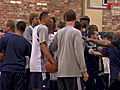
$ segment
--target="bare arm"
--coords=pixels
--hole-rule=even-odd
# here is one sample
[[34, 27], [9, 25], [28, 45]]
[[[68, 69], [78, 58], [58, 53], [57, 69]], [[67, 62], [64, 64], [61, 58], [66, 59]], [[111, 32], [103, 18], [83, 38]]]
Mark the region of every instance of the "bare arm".
[[55, 71], [56, 72], [57, 71], [57, 67], [58, 63], [57, 62], [52, 56], [46, 44], [47, 43], [41, 43], [40, 45], [41, 49], [46, 57], [47, 57], [49, 61], [53, 64], [55, 68], [54, 67], [53, 73]]
[[98, 40], [89, 38], [84, 37], [82, 38], [86, 40], [85, 41], [89, 42], [93, 42], [99, 45], [107, 47], [115, 47], [111, 42], [111, 41], [102, 40]]
[[102, 54], [102, 53], [94, 51], [93, 49], [89, 49], [88, 53], [89, 51], [89, 54], [91, 54], [103, 57], [106, 56]]
[[42, 50], [45, 55], [50, 61], [51, 63], [55, 63], [53, 62], [55, 61], [50, 52], [46, 44], [47, 43], [41, 43], [40, 46]]

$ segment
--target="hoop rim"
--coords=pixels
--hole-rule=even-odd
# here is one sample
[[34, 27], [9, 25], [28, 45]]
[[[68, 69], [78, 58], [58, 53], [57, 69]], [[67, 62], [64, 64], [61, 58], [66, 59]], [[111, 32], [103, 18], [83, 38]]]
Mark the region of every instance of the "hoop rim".
[[115, 6], [120, 6], [120, 3], [108, 3], [108, 9], [111, 9]]

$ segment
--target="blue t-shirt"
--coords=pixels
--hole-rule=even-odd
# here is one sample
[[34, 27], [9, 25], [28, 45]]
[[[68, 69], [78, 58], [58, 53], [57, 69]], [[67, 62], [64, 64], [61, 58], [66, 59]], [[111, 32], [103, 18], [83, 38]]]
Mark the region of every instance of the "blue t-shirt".
[[0, 40], [0, 50], [1, 52], [4, 51], [4, 56], [2, 66], [2, 71], [14, 72], [25, 73], [25, 70], [26, 60], [25, 56], [30, 56], [31, 54], [31, 45], [27, 39], [26, 39], [22, 36], [17, 35], [15, 34], [11, 34], [13, 35], [9, 35], [1, 39]]
[[111, 43], [117, 47], [118, 47], [119, 50], [120, 48], [120, 38], [116, 40], [112, 40]]
[[118, 75], [120, 71], [120, 50], [116, 47], [104, 47], [102, 50], [102, 54], [107, 56], [108, 58], [109, 56], [110, 62], [110, 70], [111, 74], [109, 75], [111, 75], [111, 79], [118, 79]]

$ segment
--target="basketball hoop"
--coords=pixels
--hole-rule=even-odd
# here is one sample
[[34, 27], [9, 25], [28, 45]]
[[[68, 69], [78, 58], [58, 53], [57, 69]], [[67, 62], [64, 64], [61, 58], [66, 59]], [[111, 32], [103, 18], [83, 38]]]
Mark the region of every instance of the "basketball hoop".
[[108, 9], [116, 8], [120, 8], [120, 3], [108, 3]]
[[120, 15], [120, 3], [108, 3], [108, 8], [111, 9], [112, 16], [115, 16]]
[[109, 20], [111, 21], [111, 25], [113, 30], [119, 30], [120, 29], [119, 24], [120, 26], [120, 3], [108, 3], [108, 9], [110, 9], [111, 13], [110, 11]]

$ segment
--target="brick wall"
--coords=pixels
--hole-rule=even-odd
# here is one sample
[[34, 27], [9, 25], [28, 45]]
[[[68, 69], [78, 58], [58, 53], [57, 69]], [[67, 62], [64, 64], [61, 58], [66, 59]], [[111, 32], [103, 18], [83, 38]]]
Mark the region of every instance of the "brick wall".
[[48, 11], [52, 13], [54, 13], [52, 14], [56, 17], [57, 21], [59, 19], [63, 19], [63, 15], [65, 11], [69, 9], [74, 9], [72, 10], [76, 11], [77, 15], [77, 19], [79, 19], [79, 18], [82, 14], [82, 9], [81, 11], [82, 3], [81, 1], [83, 0], [14, 0], [16, 1], [12, 0], [14, 1], [8, 0], [0, 0], [0, 28], [2, 27], [3, 23], [6, 19], [11, 18], [15, 20], [16, 22], [22, 20], [24, 20], [28, 25], [28, 17], [31, 12], [36, 12], [41, 13], [43, 11]]
[[[6, 19], [11, 18], [15, 20], [16, 22], [22, 20], [26, 22], [28, 26], [29, 22], [28, 24], [28, 17], [31, 12], [36, 12], [41, 13], [43, 11], [48, 11], [52, 13], [56, 18], [57, 20], [62, 19], [63, 19], [63, 15], [65, 11], [69, 9], [74, 9], [72, 10], [76, 11], [77, 16], [77, 20], [79, 20], [79, 19], [82, 15], [82, 0], [12, 0], [14, 1], [8, 0], [0, 0], [0, 28], [2, 27], [3, 23]], [[119, 30], [120, 28], [120, 9], [115, 11], [119, 14], [112, 13], [115, 12], [113, 11], [109, 9], [108, 9], [103, 10], [103, 14], [102, 18], [103, 16], [102, 28], [103, 32], [111, 32], [117, 30]]]
[[[103, 10], [103, 23], [102, 28], [103, 26], [103, 32], [112, 32], [118, 30], [120, 30], [120, 10]], [[116, 11], [116, 15], [115, 13]], [[113, 12], [114, 12], [114, 13], [113, 14]], [[118, 13], [118, 14], [117, 15], [117, 13]]]

